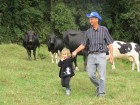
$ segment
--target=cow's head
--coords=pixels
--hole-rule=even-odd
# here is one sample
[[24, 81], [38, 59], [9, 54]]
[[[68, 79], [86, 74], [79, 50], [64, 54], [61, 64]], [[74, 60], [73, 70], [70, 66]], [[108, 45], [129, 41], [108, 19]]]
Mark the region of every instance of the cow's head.
[[54, 48], [55, 43], [57, 36], [53, 34], [51, 36], [50, 34], [47, 40], [47, 46], [50, 48]]
[[31, 43], [35, 41], [35, 33], [31, 30], [29, 31], [27, 31], [26, 34], [26, 38], [27, 42]]

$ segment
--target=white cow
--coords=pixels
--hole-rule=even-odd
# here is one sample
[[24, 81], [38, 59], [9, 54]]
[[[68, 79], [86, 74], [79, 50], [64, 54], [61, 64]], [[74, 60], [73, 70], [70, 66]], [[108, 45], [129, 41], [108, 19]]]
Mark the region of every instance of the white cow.
[[63, 41], [58, 37], [55, 35], [53, 34], [49, 36], [46, 44], [47, 44], [48, 48], [48, 50], [50, 53], [52, 59], [52, 63], [54, 63], [54, 58], [57, 64], [60, 58], [60, 53], [64, 47]]
[[[140, 72], [140, 63], [139, 58], [140, 50], [140, 46], [137, 44], [133, 42], [129, 42], [129, 43], [121, 41], [114, 41], [113, 44], [113, 57], [116, 58], [125, 58], [131, 61], [132, 63], [132, 71], [133, 71], [135, 67], [135, 63], [137, 66], [137, 72]], [[115, 63], [113, 61], [112, 69], [113, 69], [117, 68], [115, 67]], [[107, 59], [109, 59], [109, 56], [107, 56]]]

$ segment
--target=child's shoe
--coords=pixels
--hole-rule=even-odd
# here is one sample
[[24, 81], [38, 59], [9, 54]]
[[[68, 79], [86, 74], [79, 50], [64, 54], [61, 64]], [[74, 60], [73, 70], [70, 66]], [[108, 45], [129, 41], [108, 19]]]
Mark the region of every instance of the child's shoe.
[[71, 90], [70, 89], [66, 89], [66, 94], [67, 96], [70, 95]]

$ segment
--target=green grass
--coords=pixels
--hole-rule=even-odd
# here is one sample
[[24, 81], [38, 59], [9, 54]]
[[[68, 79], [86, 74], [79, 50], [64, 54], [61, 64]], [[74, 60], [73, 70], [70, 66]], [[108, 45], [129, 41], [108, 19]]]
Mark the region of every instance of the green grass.
[[[37, 50], [37, 59], [35, 62], [32, 57], [31, 61], [27, 61], [27, 54], [25, 49], [21, 46], [14, 44], [4, 44], [0, 46], [0, 105], [140, 105], [140, 73], [136, 72], [136, 70], [132, 72], [131, 69], [131, 63], [125, 60], [115, 60], [116, 66], [117, 69], [115, 71], [111, 69], [111, 66], [108, 62], [107, 69], [106, 90], [106, 94], [105, 98], [99, 98], [95, 96], [95, 88], [89, 79], [86, 72], [83, 72], [83, 64], [82, 57], [78, 57], [78, 63], [80, 70], [76, 74], [71, 80], [71, 87], [72, 91], [70, 96], [65, 96], [65, 88], [62, 88], [60, 84], [60, 78], [58, 77], [59, 69], [57, 65], [51, 63], [51, 59], [47, 50], [46, 46], [41, 46], [40, 50]], [[43, 59], [42, 57], [43, 54]]]

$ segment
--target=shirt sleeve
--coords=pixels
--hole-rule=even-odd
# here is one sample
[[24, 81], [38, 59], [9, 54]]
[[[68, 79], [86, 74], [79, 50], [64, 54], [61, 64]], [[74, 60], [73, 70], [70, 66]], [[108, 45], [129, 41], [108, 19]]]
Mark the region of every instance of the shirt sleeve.
[[63, 63], [64, 62], [60, 60], [58, 63], [58, 66], [61, 67], [62, 67]]
[[87, 33], [86, 31], [82, 42], [80, 43], [83, 44], [85, 47], [86, 45], [88, 40]]
[[107, 45], [112, 44], [114, 41], [109, 32], [107, 28], [105, 28], [105, 41]]
[[70, 62], [73, 62], [74, 60], [74, 58], [70, 57]]

